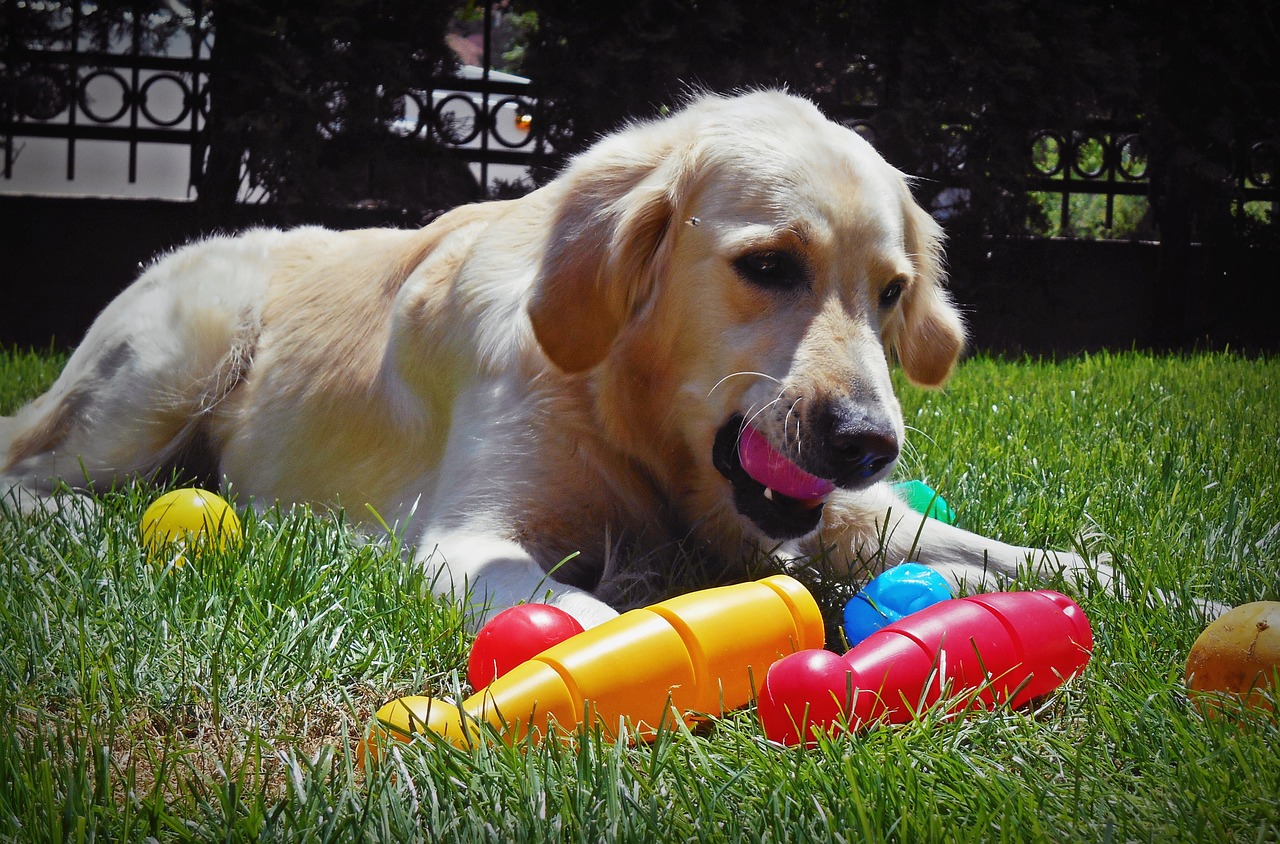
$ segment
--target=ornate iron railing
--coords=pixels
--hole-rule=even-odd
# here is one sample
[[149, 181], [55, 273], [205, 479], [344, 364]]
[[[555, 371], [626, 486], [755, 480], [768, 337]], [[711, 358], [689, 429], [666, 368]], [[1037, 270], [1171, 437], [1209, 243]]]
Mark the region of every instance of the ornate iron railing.
[[1044, 130], [1034, 133], [1031, 145], [1031, 180], [1029, 186], [1032, 190], [1061, 195], [1060, 228], [1066, 232], [1071, 226], [1071, 194], [1091, 194], [1105, 197], [1105, 226], [1110, 229], [1114, 223], [1115, 200], [1119, 196], [1145, 195], [1148, 189], [1147, 156], [1140, 135], [1136, 132], [1112, 129], [1086, 131], [1056, 131]]
[[[1114, 223], [1116, 203], [1119, 197], [1146, 197], [1150, 191], [1149, 159], [1142, 132], [1137, 128], [1101, 123], [1086, 128], [1070, 130], [1041, 130], [1032, 135], [1030, 143], [1031, 178], [1028, 185], [1030, 190], [1059, 195], [1060, 230], [1066, 232], [1072, 229], [1072, 195], [1088, 195], [1104, 197], [1105, 226], [1110, 229]], [[1274, 216], [1280, 201], [1280, 186], [1274, 181], [1280, 148], [1273, 143], [1261, 142], [1252, 145], [1245, 155], [1239, 157], [1233, 172], [1223, 172], [1222, 178], [1238, 206], [1269, 204]]]
[[[23, 138], [52, 138], [66, 141], [66, 179], [75, 179], [79, 141], [112, 141], [128, 145], [128, 182], [137, 181], [140, 144], [187, 145], [190, 186], [198, 184], [207, 148], [209, 57], [211, 38], [209, 18], [200, 2], [168, 21], [156, 19], [164, 14], [140, 5], [132, 15], [127, 37], [118, 34], [119, 49], [82, 49], [89, 40], [83, 26], [86, 3], [64, 3], [68, 17], [65, 35], [39, 48], [12, 42], [0, 57], [0, 142], [5, 180], [14, 177]], [[472, 164], [483, 191], [490, 191], [492, 168], [528, 168], [541, 163], [548, 147], [538, 101], [526, 80], [483, 72], [434, 80], [402, 97], [404, 116], [387, 127], [396, 134], [425, 141], [432, 154]], [[1146, 196], [1150, 188], [1141, 132], [1133, 128], [1102, 123], [1081, 129], [1036, 131], [1030, 136], [1028, 190], [1060, 198], [1058, 231], [1072, 232], [1072, 196], [1102, 196], [1105, 228], [1112, 228], [1118, 198]], [[1237, 203], [1269, 203], [1273, 217], [1280, 201], [1280, 187], [1275, 180], [1280, 150], [1274, 142], [1256, 144], [1242, 157], [1235, 175]], [[873, 138], [875, 105], [846, 114], [846, 124]], [[169, 33], [157, 49], [155, 32]]]
[[206, 60], [52, 50], [29, 53], [24, 57], [33, 68], [29, 75], [8, 87], [18, 95], [6, 101], [0, 131], [4, 139], [4, 176], [11, 179], [16, 161], [16, 137], [59, 138], [67, 141], [66, 178], [75, 179], [77, 141], [114, 141], [128, 144], [128, 180], [137, 181], [137, 148], [144, 143], [186, 144], [192, 150], [192, 176], [198, 175], [208, 106], [205, 91], [208, 77]]
[[[70, 3], [68, 27], [59, 47], [12, 44], [0, 57], [0, 137], [4, 179], [13, 179], [24, 137], [65, 140], [66, 179], [76, 179], [79, 141], [112, 141], [128, 145], [128, 182], [138, 180], [138, 152], [140, 144], [175, 144], [189, 147], [189, 185], [198, 185], [206, 154], [211, 37], [207, 17], [199, 6], [168, 27], [176, 35], [163, 45], [184, 55], [155, 54], [146, 40], [157, 28], [156, 13], [136, 11], [128, 38], [117, 37], [117, 50], [82, 49], [82, 3]], [[474, 165], [479, 183], [486, 192], [491, 186], [490, 169], [497, 166], [529, 168], [546, 152], [546, 142], [537, 113], [538, 103], [525, 79], [475, 69], [463, 69], [476, 72], [429, 80], [425, 86], [403, 95], [404, 117], [387, 127], [395, 134], [429, 143], [432, 154]]]
[[208, 76], [207, 35], [199, 5], [187, 20], [171, 19], [171, 32], [185, 34], [177, 48], [187, 55], [169, 56], [144, 46], [157, 30], [156, 15], [140, 11], [134, 12], [127, 39], [116, 34], [114, 49], [82, 49], [91, 37], [85, 30], [83, 3], [68, 3], [68, 23], [61, 34], [49, 36], [53, 44], [36, 48], [12, 42], [0, 59], [0, 143], [3, 147], [3, 174], [12, 179], [19, 149], [16, 138], [52, 138], [66, 140], [66, 178], [75, 179], [78, 141], [113, 141], [128, 144], [128, 181], [136, 182], [138, 146], [145, 143], [180, 144], [190, 146], [192, 175], [198, 173], [208, 106], [206, 91]]

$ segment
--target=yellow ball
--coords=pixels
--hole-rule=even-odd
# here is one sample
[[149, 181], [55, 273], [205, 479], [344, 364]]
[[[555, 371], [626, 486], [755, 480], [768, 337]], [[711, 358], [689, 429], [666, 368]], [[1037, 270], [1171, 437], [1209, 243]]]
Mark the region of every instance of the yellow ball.
[[[226, 500], [214, 493], [202, 489], [184, 488], [165, 494], [152, 503], [143, 514], [141, 525], [143, 540], [152, 559], [173, 545], [192, 553], [206, 547], [226, 548], [239, 543], [242, 538], [241, 524], [234, 510]], [[181, 565], [186, 561], [180, 554], [174, 561], [175, 565]]]
[[1258, 707], [1264, 710], [1270, 707], [1263, 690], [1280, 693], [1275, 684], [1280, 673], [1280, 602], [1260, 601], [1239, 606], [1229, 611], [1209, 625], [1196, 640], [1189, 653], [1185, 671], [1185, 680], [1192, 697], [1204, 702], [1205, 710], [1212, 714], [1218, 709], [1215, 696], [1234, 697], [1246, 706]]

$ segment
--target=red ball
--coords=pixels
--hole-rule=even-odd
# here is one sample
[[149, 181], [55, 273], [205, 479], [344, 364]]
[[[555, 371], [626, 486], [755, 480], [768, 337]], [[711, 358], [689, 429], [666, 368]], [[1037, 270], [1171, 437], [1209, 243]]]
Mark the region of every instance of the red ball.
[[583, 627], [573, 616], [557, 607], [546, 604], [521, 604], [502, 611], [491, 619], [479, 632], [473, 644], [468, 663], [468, 680], [474, 690], [478, 691], [516, 666], [530, 659], [545, 650], [583, 631]]
[[797, 652], [774, 662], [768, 670], [758, 698], [758, 715], [767, 738], [785, 745], [812, 744], [820, 733], [834, 734], [840, 731], [846, 717], [850, 666], [837, 654], [823, 649], [810, 649]]

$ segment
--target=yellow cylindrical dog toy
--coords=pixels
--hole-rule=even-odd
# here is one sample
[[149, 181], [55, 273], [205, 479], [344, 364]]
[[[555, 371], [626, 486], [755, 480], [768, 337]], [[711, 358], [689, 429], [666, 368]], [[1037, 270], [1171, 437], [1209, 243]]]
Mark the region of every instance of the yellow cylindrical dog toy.
[[406, 741], [415, 734], [433, 733], [459, 747], [473, 747], [480, 739], [479, 723], [487, 723], [510, 740], [572, 732], [582, 722], [598, 723], [607, 735], [614, 736], [628, 723], [637, 736], [647, 738], [672, 721], [732, 710], [746, 705], [772, 662], [798, 650], [822, 647], [826, 637], [818, 604], [800, 582], [781, 574], [757, 581], [699, 591], [630, 612], [561, 642], [508, 672], [457, 707], [433, 698], [413, 696], [391, 701], [378, 711], [376, 725], [364, 742], [360, 756], [376, 758], [378, 742], [385, 737]]

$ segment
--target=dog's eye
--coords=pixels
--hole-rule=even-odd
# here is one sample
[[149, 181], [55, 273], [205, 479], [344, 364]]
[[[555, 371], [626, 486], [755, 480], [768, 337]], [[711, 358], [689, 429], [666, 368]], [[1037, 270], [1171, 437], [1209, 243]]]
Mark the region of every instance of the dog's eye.
[[733, 262], [734, 270], [748, 282], [763, 287], [786, 290], [801, 286], [805, 281], [805, 272], [802, 263], [794, 256], [787, 252], [769, 250], [745, 254]]
[[901, 278], [896, 278], [888, 284], [880, 294], [880, 307], [886, 309], [893, 306], [900, 298], [905, 285], [905, 280]]

